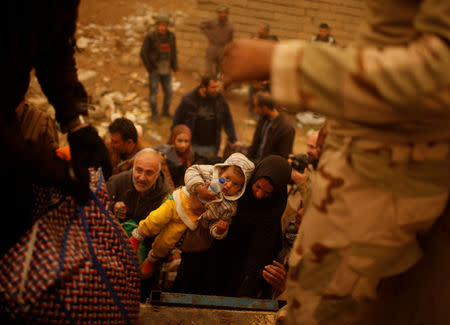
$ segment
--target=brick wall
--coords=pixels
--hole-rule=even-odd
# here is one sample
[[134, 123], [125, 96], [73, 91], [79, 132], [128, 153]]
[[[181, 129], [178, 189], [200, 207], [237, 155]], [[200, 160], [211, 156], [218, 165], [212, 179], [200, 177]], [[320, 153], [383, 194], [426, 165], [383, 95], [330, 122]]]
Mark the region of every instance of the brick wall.
[[251, 37], [256, 33], [261, 22], [267, 22], [271, 27], [271, 34], [277, 35], [280, 40], [289, 39], [303, 39], [308, 40], [317, 33], [319, 23], [326, 22], [330, 26], [332, 35], [336, 38], [339, 45], [345, 45], [352, 41], [357, 31], [358, 26], [366, 14], [365, 0], [226, 0], [197, 0], [195, 6], [189, 10], [182, 24], [176, 26], [177, 43], [179, 51], [179, 62], [181, 68], [196, 71], [203, 71], [205, 50], [207, 45], [206, 37], [199, 31], [198, 25], [201, 21], [217, 15], [215, 10], [219, 4], [226, 4], [230, 10], [229, 19], [233, 22], [235, 31], [235, 39]]

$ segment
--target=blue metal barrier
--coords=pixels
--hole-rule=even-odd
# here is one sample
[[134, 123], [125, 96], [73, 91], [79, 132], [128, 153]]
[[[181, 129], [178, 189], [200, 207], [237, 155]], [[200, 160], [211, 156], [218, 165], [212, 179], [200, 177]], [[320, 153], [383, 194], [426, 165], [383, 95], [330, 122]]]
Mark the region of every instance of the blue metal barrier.
[[153, 305], [179, 306], [183, 306], [205, 308], [218, 308], [223, 309], [246, 310], [277, 311], [286, 303], [281, 301], [266, 299], [240, 298], [232, 297], [188, 294], [178, 293], [172, 293], [157, 291], [152, 291], [150, 297], [149, 303]]

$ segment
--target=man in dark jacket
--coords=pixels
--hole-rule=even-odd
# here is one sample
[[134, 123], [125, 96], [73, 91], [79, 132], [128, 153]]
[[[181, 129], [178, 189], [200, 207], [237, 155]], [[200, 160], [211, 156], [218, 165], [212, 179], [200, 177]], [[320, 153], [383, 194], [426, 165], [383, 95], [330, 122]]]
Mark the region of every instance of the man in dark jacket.
[[256, 162], [257, 162], [269, 155], [274, 154], [287, 158], [292, 151], [295, 134], [295, 130], [293, 127], [283, 114], [277, 109], [267, 93], [259, 92], [255, 97], [255, 111], [260, 115], [250, 148], [248, 152], [248, 157]]
[[138, 223], [147, 216], [150, 212], [159, 207], [170, 192], [170, 185], [165, 175], [161, 171], [161, 158], [158, 152], [150, 148], [146, 148], [137, 153], [132, 169], [112, 176], [107, 183], [107, 187], [108, 193], [111, 199], [111, 209], [113, 213], [121, 219], [132, 219]]
[[[145, 148], [137, 153], [132, 169], [112, 176], [107, 183], [107, 190], [111, 200], [110, 209], [114, 215], [118, 218], [121, 223], [126, 223], [135, 222], [139, 225], [139, 221], [147, 217], [150, 212], [156, 209], [163, 203], [165, 199], [171, 192], [171, 188], [167, 178], [161, 170], [161, 157], [158, 152], [150, 148]], [[151, 288], [151, 280], [141, 280], [141, 301], [144, 302], [149, 295]], [[153, 238], [147, 238], [144, 242], [143, 255], [146, 256], [150, 250]]]
[[228, 104], [223, 96], [219, 91], [219, 82], [216, 77], [206, 76], [202, 78], [200, 86], [186, 94], [182, 99], [176, 110], [173, 120], [172, 128], [179, 124], [185, 124], [191, 129], [192, 135], [192, 146], [195, 152], [206, 157], [217, 156], [221, 142], [221, 132], [223, 127], [228, 137], [228, 141], [232, 143], [232, 147], [240, 144], [237, 138], [231, 113]]
[[165, 15], [160, 15], [157, 19], [157, 28], [146, 35], [140, 53], [142, 60], [148, 72], [150, 93], [149, 96], [150, 107], [152, 111], [152, 118], [155, 122], [159, 121], [157, 105], [157, 95], [160, 82], [164, 93], [164, 97], [162, 111], [162, 116], [170, 117], [169, 111], [172, 95], [171, 70], [175, 72], [178, 70], [176, 42], [175, 34], [168, 29], [169, 17]]

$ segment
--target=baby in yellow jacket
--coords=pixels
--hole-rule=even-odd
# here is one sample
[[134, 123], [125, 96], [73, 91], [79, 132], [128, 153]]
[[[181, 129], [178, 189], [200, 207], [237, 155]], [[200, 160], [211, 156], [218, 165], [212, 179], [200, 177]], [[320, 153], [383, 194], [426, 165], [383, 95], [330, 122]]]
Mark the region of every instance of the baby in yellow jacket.
[[[142, 266], [141, 271], [143, 278], [150, 277], [154, 270], [157, 261], [167, 256], [169, 252], [181, 238], [186, 229], [195, 230], [200, 220], [202, 226], [208, 228], [213, 237], [220, 239], [226, 236], [229, 223], [236, 212], [237, 200], [244, 194], [246, 185], [254, 170], [254, 164], [241, 153], [233, 153], [224, 163], [213, 165], [193, 165], [185, 172], [185, 186], [175, 190], [169, 198], [157, 209], [153, 211], [143, 220], [139, 222], [139, 227], [134, 230], [130, 241], [135, 250], [144, 238], [158, 235], [152, 244], [152, 248]], [[192, 211], [190, 204], [190, 195], [198, 195], [208, 201], [205, 205], [205, 212], [199, 216]], [[207, 190], [208, 183], [222, 176], [225, 180], [222, 191], [216, 195]]]

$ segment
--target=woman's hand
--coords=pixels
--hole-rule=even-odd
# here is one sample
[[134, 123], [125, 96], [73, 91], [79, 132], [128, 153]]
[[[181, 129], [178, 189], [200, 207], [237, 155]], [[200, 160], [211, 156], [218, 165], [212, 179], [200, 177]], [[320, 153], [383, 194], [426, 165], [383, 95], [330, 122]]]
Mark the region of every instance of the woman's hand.
[[125, 219], [126, 217], [127, 209], [125, 204], [123, 201], [119, 201], [114, 204], [113, 212], [114, 210], [114, 215], [120, 220]]
[[303, 172], [304, 173], [301, 173], [294, 169], [292, 169], [291, 176], [292, 181], [296, 184], [299, 185], [300, 185], [306, 182], [308, 178], [308, 172], [309, 174], [308, 168], [305, 168]]
[[282, 292], [285, 290], [286, 270], [283, 264], [280, 263], [274, 260], [272, 264], [270, 265], [265, 266], [265, 267], [262, 273], [263, 277], [265, 280], [267, 282], [273, 287], [280, 292]]

